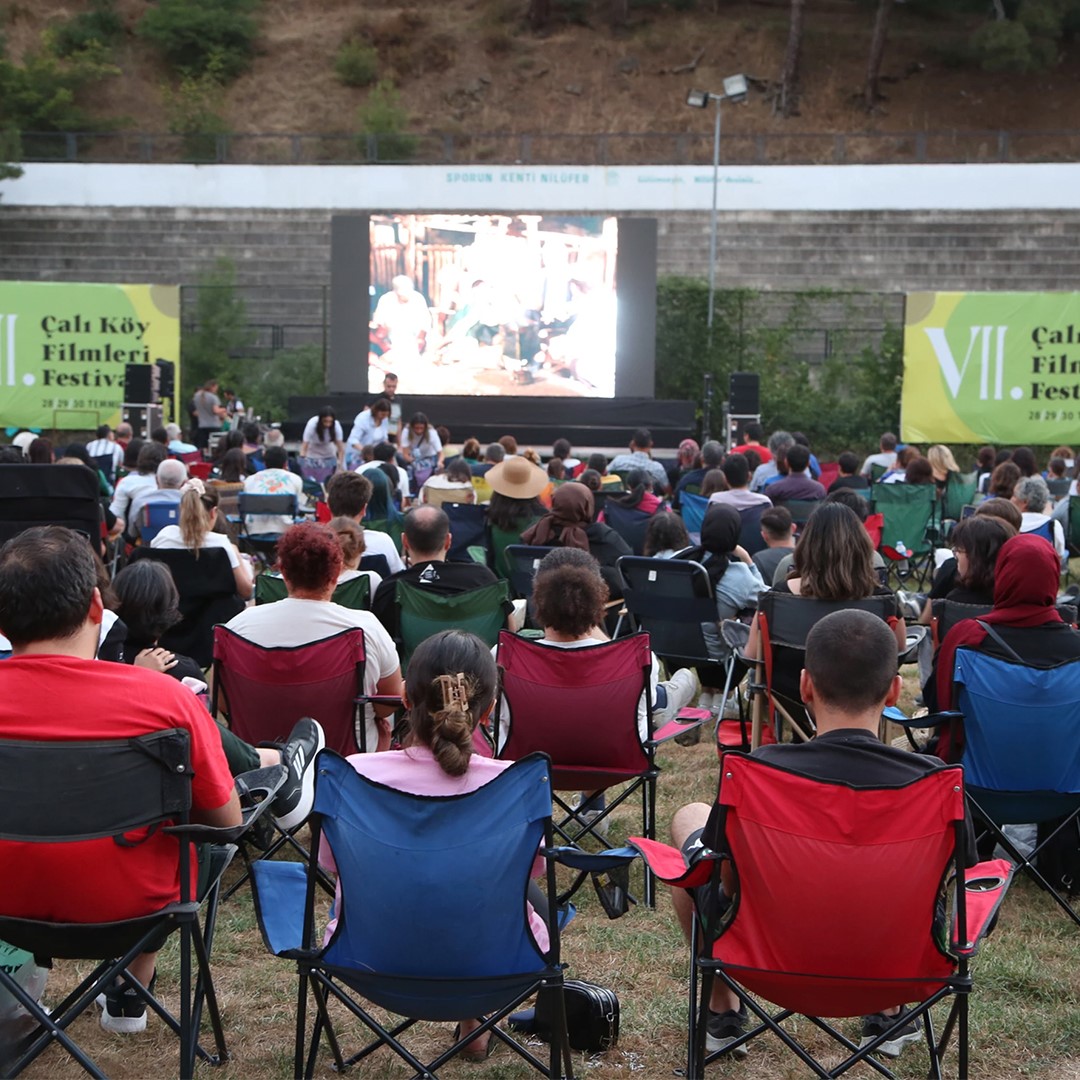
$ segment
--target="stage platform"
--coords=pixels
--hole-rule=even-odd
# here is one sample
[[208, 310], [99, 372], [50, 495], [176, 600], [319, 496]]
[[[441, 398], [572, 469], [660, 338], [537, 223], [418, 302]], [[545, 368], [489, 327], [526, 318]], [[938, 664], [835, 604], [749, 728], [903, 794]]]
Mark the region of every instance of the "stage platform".
[[[634, 429], [648, 427], [658, 450], [675, 450], [682, 439], [696, 436], [695, 402], [647, 399], [543, 398], [481, 396], [418, 396], [399, 397], [405, 420], [418, 411], [426, 414], [433, 425], [449, 427], [453, 445], [459, 445], [468, 437], [476, 437], [483, 445], [511, 433], [522, 447], [532, 446], [546, 457], [550, 454], [553, 441], [565, 436], [576, 449], [590, 447], [626, 448]], [[370, 398], [366, 395], [334, 394], [317, 397], [290, 397], [289, 405], [290, 420], [281, 427], [288, 440], [300, 439], [305, 422], [327, 403], [333, 407], [347, 437], [354, 418]]]

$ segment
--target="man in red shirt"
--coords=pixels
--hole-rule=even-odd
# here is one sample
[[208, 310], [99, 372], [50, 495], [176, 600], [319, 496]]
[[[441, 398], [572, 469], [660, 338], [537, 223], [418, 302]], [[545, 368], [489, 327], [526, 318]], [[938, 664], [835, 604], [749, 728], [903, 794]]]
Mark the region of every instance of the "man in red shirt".
[[756, 422], [750, 422], [743, 429], [741, 437], [741, 444], [732, 448], [733, 452], [742, 454], [751, 451], [757, 452], [761, 465], [772, 461], [773, 455], [769, 447], [760, 443], [764, 435], [764, 430], [761, 424]]
[[[191, 819], [216, 827], [240, 824], [240, 805], [215, 722], [189, 689], [167, 675], [138, 667], [95, 660], [103, 608], [92, 550], [85, 537], [59, 525], [28, 529], [0, 548], [0, 632], [11, 641], [13, 655], [2, 664], [3, 693], [0, 697], [0, 739], [76, 741], [138, 736], [163, 729], [184, 728], [189, 732], [193, 774]], [[112, 837], [52, 845], [0, 841], [0, 908], [7, 915], [76, 922], [121, 920], [152, 912], [180, 897], [177, 839], [156, 828], [129, 833], [123, 846]], [[145, 1029], [145, 1007], [134, 991], [117, 989], [108, 993], [101, 1021], [106, 1030], [128, 1033]], [[129, 966], [130, 973], [148, 988], [154, 977], [156, 953], [144, 953]]]

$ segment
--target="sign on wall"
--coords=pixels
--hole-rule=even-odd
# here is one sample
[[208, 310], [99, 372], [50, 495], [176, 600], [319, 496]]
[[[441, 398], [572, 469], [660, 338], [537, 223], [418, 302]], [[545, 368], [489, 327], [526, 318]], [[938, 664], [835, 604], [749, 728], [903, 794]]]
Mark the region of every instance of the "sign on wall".
[[0, 426], [89, 430], [101, 423], [119, 423], [126, 364], [168, 360], [177, 365], [176, 378], [179, 383], [180, 328], [178, 286], [0, 282]]
[[1080, 428], [1080, 293], [968, 293], [908, 293], [905, 319], [901, 435], [904, 441], [1050, 445], [1075, 442]]

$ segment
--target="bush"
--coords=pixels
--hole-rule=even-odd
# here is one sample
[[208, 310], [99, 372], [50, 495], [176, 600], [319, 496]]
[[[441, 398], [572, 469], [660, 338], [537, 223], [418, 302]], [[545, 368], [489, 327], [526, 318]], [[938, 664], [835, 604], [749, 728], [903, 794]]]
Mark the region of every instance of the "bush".
[[240, 360], [234, 378], [234, 382], [245, 405], [264, 419], [285, 419], [288, 415], [288, 400], [290, 396], [316, 396], [326, 393], [326, 384], [322, 350], [313, 344], [275, 353], [268, 358], [253, 358]]
[[52, 26], [49, 32], [50, 44], [53, 52], [59, 57], [67, 57], [90, 48], [110, 49], [124, 33], [124, 23], [114, 6], [114, 0], [94, 0], [91, 10], [79, 13], [70, 19]]
[[159, 47], [171, 65], [186, 75], [206, 73], [216, 61], [222, 79], [228, 80], [234, 78], [247, 68], [255, 51], [257, 24], [252, 13], [257, 9], [259, 0], [158, 0], [157, 4], [145, 13], [137, 28], [139, 34]]
[[369, 159], [382, 162], [395, 161], [407, 161], [415, 155], [418, 141], [416, 137], [405, 133], [408, 122], [408, 112], [400, 105], [400, 96], [392, 81], [383, 78], [372, 89], [365, 104], [358, 111], [360, 149]]
[[183, 137], [182, 150], [185, 159], [191, 161], [215, 160], [217, 156], [217, 137], [226, 133], [228, 128], [218, 109], [222, 101], [223, 89], [215, 57], [211, 61], [210, 70], [199, 75], [189, 74], [182, 78], [176, 90], [163, 89], [169, 132]]
[[370, 43], [363, 41], [349, 41], [342, 45], [335, 61], [335, 74], [343, 84], [353, 87], [368, 86], [375, 82], [378, 74], [378, 55], [375, 49]]
[[0, 180], [16, 179], [22, 175], [22, 170], [16, 163], [21, 159], [21, 145], [18, 132], [13, 129], [0, 129]]

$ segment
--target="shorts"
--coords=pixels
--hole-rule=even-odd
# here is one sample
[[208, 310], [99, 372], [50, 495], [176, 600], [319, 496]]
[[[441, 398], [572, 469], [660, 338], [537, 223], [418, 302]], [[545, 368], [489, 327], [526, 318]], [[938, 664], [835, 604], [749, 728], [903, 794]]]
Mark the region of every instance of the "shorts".
[[[681, 848], [682, 853], [688, 866], [692, 866], [694, 862], [706, 848], [702, 840], [704, 827], [693, 831], [688, 835]], [[708, 910], [711, 883], [689, 890], [694, 898], [699, 915], [703, 919]], [[731, 905], [732, 899], [725, 894], [722, 887], [718, 881], [715, 896], [718, 917], [722, 917]]]

